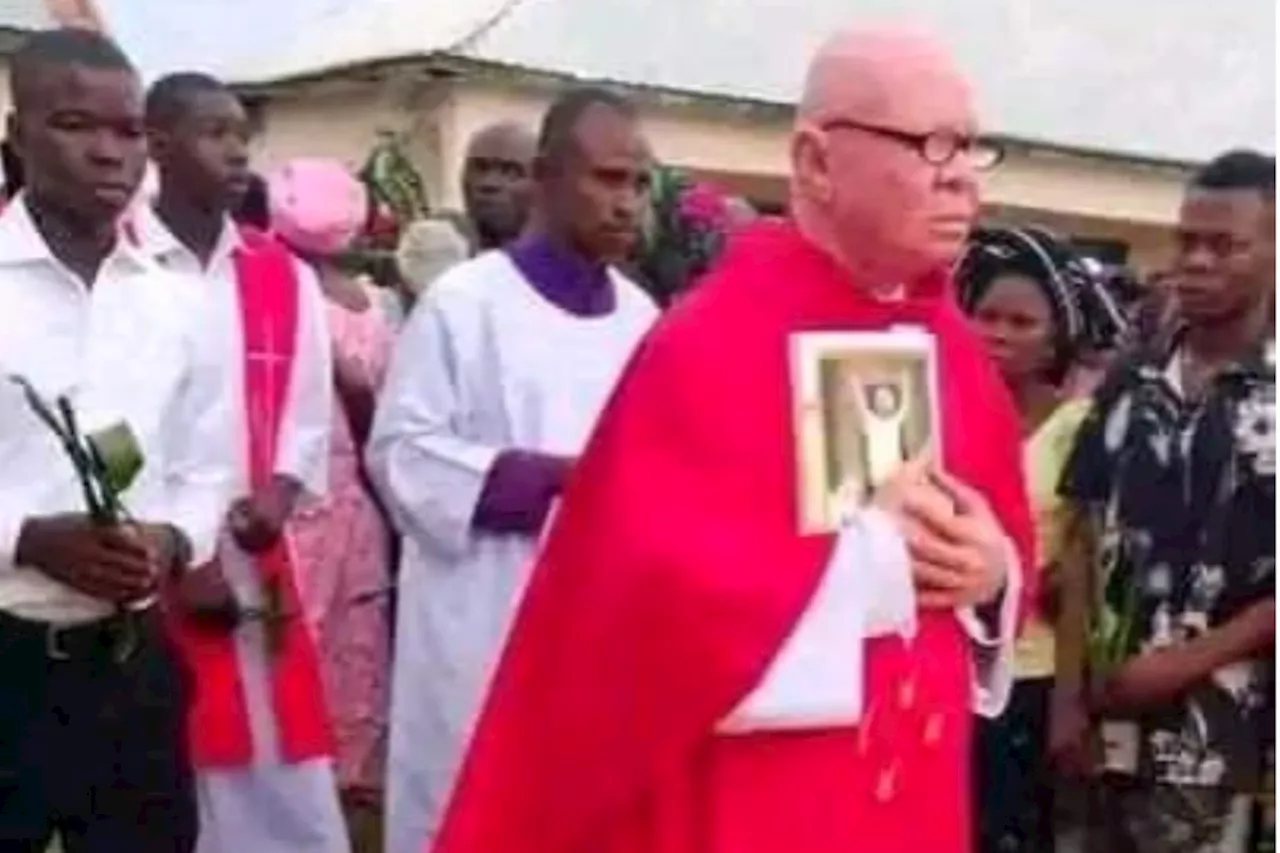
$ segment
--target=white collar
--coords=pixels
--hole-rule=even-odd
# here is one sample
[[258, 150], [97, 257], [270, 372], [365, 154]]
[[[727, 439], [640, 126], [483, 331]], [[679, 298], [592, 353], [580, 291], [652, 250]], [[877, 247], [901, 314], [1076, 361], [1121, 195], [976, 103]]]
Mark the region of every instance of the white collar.
[[[30, 213], [24, 193], [18, 193], [0, 213], [0, 266], [47, 262], [62, 266], [62, 262], [55, 257], [44, 237], [38, 230]], [[103, 265], [119, 259], [141, 271], [155, 268], [147, 254], [118, 233], [115, 245]]]
[[[150, 202], [139, 204], [131, 219], [138, 241], [148, 256], [158, 259], [172, 257], [175, 253], [189, 256], [193, 254], [176, 236], [160, 217]], [[229, 257], [242, 247], [242, 239], [239, 231], [229, 216], [224, 216], [222, 228], [210, 258], [210, 264]]]

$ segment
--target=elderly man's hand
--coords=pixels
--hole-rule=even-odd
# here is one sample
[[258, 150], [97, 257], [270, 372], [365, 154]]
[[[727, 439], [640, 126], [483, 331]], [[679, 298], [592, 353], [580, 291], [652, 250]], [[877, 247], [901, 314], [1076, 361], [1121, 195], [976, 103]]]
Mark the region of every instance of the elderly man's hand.
[[877, 494], [874, 504], [896, 518], [907, 545], [920, 606], [926, 608], [954, 608], [980, 605], [992, 601], [1004, 586], [1008, 570], [1004, 535], [985, 499], [975, 490], [921, 458], [909, 462]]

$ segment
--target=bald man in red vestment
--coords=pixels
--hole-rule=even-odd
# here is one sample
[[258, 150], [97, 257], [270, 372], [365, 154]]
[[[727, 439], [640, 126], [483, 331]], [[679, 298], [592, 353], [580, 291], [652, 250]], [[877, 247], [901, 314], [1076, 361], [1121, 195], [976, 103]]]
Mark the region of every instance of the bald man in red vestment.
[[[972, 713], [997, 714], [1008, 698], [1010, 649], [1022, 600], [1022, 567], [1033, 565], [1031, 523], [1020, 476], [1019, 427], [1002, 385], [953, 302], [948, 274], [979, 208], [977, 173], [1000, 153], [980, 140], [971, 91], [945, 51], [928, 38], [898, 31], [856, 31], [837, 35], [818, 51], [809, 71], [790, 144], [792, 222], [761, 224], [740, 235], [717, 270], [666, 316], [637, 353], [572, 478], [513, 629], [434, 851], [448, 853], [957, 853], [969, 850], [969, 744]], [[832, 535], [805, 535], [798, 526], [798, 481], [789, 357], [797, 333], [884, 330], [910, 326], [932, 336], [937, 354], [941, 431], [933, 455], [908, 462]]]

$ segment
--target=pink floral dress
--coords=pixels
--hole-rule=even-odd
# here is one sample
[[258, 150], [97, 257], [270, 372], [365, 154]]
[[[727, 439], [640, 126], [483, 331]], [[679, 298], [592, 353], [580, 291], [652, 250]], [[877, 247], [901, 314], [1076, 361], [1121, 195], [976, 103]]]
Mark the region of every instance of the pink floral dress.
[[[299, 513], [292, 531], [303, 610], [317, 637], [322, 674], [337, 741], [337, 775], [341, 788], [382, 788], [386, 743], [390, 637], [389, 628], [390, 532], [360, 477], [360, 449], [355, 446], [346, 413], [335, 393], [328, 499]], [[393, 335], [375, 302], [359, 313], [331, 302], [328, 309], [336, 373], [375, 389], [382, 383]]]

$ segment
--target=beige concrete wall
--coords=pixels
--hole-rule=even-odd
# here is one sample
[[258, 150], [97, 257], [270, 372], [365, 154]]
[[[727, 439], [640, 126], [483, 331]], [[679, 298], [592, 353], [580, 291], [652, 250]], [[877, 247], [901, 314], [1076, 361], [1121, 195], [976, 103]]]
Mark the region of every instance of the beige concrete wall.
[[11, 106], [11, 97], [9, 87], [9, 78], [10, 80], [9, 66], [7, 62], [0, 62], [0, 116], [4, 116], [9, 113]]
[[[1180, 171], [1109, 160], [1039, 151], [1013, 150], [1001, 167], [989, 176], [985, 190], [987, 203], [1061, 212], [1083, 217], [1160, 225], [1173, 222], [1184, 175]], [[788, 126], [783, 122], [764, 123], [708, 115], [705, 110], [683, 107], [646, 109], [645, 126], [657, 155], [666, 162], [692, 169], [759, 177], [779, 177], [785, 174]], [[547, 94], [490, 86], [461, 86], [453, 92], [453, 138], [460, 139], [494, 118], [513, 118], [535, 125], [547, 103]], [[445, 156], [456, 170], [463, 154], [458, 146], [444, 146]]]
[[[1120, 241], [1129, 247], [1128, 263], [1144, 273], [1162, 269], [1168, 261], [1172, 248], [1172, 226], [1165, 224], [1154, 224], [1067, 213], [1021, 205], [1002, 205], [987, 203], [983, 218], [989, 222], [1005, 224], [1038, 225], [1072, 238]], [[781, 205], [785, 202], [786, 183], [783, 178], [736, 174], [715, 170], [694, 170], [697, 176], [725, 189], [760, 203]]]
[[393, 105], [366, 98], [355, 92], [330, 92], [273, 98], [264, 106], [262, 127], [255, 146], [254, 158], [256, 167], [267, 169], [295, 156], [332, 157], [358, 169], [374, 143], [377, 131], [382, 128], [402, 129], [406, 122]]
[[1128, 264], [1145, 274], [1165, 269], [1171, 260], [1173, 248], [1173, 227], [1069, 215], [1059, 212], [1017, 207], [1005, 207], [987, 211], [990, 221], [1003, 223], [1036, 224], [1046, 227], [1057, 233], [1079, 238], [1119, 240], [1129, 246]]
[[[334, 156], [358, 166], [382, 127], [406, 134], [408, 149], [428, 183], [432, 206], [459, 210], [461, 203], [458, 181], [467, 140], [480, 127], [497, 120], [517, 120], [536, 128], [551, 95], [545, 91], [467, 82], [400, 81], [329, 83], [269, 99], [258, 160], [264, 165], [301, 154]], [[1120, 239], [1129, 244], [1134, 262], [1146, 269], [1160, 266], [1167, 251], [1169, 225], [1174, 221], [1184, 175], [1177, 170], [1042, 151], [1014, 150], [985, 183], [986, 204], [1021, 221], [1037, 221], [1074, 236]], [[785, 194], [787, 125], [781, 121], [770, 123], [709, 115], [705, 109], [688, 105], [646, 107], [643, 120], [658, 158], [713, 178], [729, 189], [755, 199], [781, 201]]]
[[337, 86], [318, 86], [268, 97], [262, 110], [263, 124], [254, 151], [255, 167], [265, 169], [295, 156], [333, 157], [359, 169], [376, 143], [379, 131], [386, 130], [401, 135], [406, 152], [423, 175], [431, 205], [437, 205], [444, 190], [443, 166], [447, 162], [440, 149], [440, 132], [447, 116], [448, 89], [428, 83], [405, 82], [399, 83], [374, 83]]

